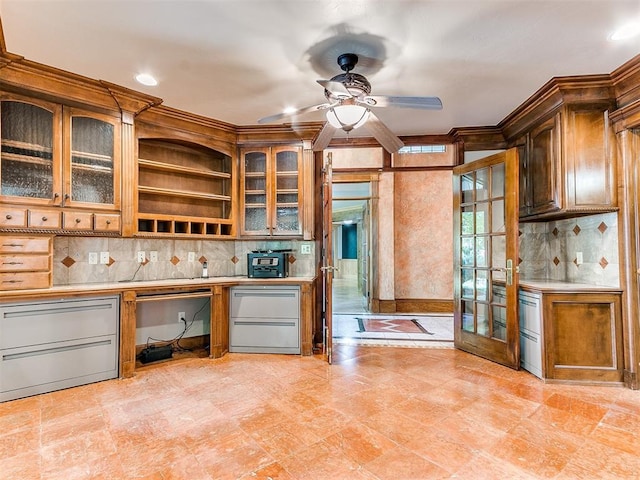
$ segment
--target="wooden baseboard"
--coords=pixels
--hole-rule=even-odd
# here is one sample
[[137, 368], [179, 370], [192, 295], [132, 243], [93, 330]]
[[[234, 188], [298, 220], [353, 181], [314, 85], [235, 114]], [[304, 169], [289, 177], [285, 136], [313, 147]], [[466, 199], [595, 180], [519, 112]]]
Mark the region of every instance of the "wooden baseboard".
[[453, 300], [443, 299], [396, 299], [394, 300], [379, 300], [372, 302], [372, 306], [377, 305], [376, 313], [453, 313]]

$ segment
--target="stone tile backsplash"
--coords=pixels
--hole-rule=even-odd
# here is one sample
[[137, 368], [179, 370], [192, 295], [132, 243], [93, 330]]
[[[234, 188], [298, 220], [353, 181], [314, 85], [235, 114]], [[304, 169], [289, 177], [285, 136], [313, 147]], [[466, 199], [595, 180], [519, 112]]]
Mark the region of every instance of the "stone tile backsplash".
[[[53, 269], [53, 285], [113, 282], [128, 280], [144, 280], [200, 277], [202, 273], [202, 262], [207, 260], [209, 276], [234, 276], [247, 274], [246, 254], [254, 250], [265, 250], [290, 249], [289, 275], [294, 277], [299, 276], [313, 276], [315, 272], [315, 249], [314, 242], [304, 242], [296, 240], [278, 241], [212, 240], [189, 240], [93, 237], [66, 237], [54, 237]], [[89, 264], [89, 253], [97, 253], [99, 260], [100, 252], [109, 252], [109, 264]], [[300, 254], [300, 243], [310, 244], [311, 254]], [[144, 251], [146, 260], [141, 265], [137, 260], [138, 251]], [[151, 251], [157, 252], [157, 261], [150, 261]], [[189, 252], [194, 252], [194, 261], [189, 261]]]
[[[540, 223], [520, 223], [520, 270], [521, 278], [530, 279], [544, 279], [584, 283], [615, 287], [619, 287], [618, 226], [616, 212]], [[583, 264], [578, 264], [577, 253], [582, 252]]]

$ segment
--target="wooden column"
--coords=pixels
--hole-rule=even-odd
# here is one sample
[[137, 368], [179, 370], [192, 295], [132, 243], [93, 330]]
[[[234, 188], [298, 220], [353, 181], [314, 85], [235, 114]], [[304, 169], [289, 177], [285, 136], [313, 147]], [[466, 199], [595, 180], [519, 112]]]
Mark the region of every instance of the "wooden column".
[[212, 288], [210, 320], [210, 358], [219, 358], [228, 353], [229, 347], [229, 286], [214, 285]]
[[136, 351], [136, 291], [126, 291], [122, 293], [120, 308], [120, 334], [119, 355], [120, 361], [119, 365], [120, 377], [125, 378], [131, 377], [135, 374]]
[[306, 356], [310, 356], [313, 352], [313, 340], [314, 310], [315, 301], [314, 294], [313, 284], [307, 283], [301, 284], [300, 315], [301, 355]]

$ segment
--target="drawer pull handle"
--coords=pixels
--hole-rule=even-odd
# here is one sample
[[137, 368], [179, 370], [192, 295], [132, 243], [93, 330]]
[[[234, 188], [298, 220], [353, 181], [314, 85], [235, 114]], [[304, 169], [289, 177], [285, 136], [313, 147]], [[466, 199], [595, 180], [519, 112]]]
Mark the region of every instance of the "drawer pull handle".
[[45, 222], [49, 219], [45, 216], [43, 216], [42, 219], [43, 222]]
[[12, 219], [12, 215], [8, 214], [6, 216], [7, 221], [8, 220]]
[[111, 220], [106, 220], [106, 224], [109, 225], [111, 224]]
[[20, 247], [23, 245], [21, 244], [15, 244], [11, 243], [13, 244], [3, 244], [3, 247]]
[[23, 280], [6, 280], [2, 282], [5, 283], [9, 283], [11, 284], [16, 283], [23, 283]]
[[80, 218], [76, 218], [75, 221], [76, 223], [80, 223], [81, 221], [81, 219]]
[[3, 262], [3, 265], [22, 265], [23, 263], [24, 262], [19, 262], [13, 261], [11, 262]]

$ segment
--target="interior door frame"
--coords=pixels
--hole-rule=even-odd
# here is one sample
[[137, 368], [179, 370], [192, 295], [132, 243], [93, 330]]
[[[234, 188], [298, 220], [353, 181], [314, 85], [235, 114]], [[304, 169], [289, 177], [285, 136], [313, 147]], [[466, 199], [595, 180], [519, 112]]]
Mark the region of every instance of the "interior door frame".
[[[453, 172], [454, 212], [454, 343], [457, 348], [515, 369], [519, 369], [520, 361], [519, 318], [518, 307], [518, 246], [519, 234], [518, 229], [519, 201], [519, 164], [517, 148], [512, 149], [466, 164], [455, 167]], [[474, 299], [463, 298], [462, 285], [462, 269], [461, 228], [462, 222], [461, 209], [462, 201], [461, 180], [463, 175], [468, 175], [481, 170], [499, 166], [504, 162], [504, 200], [505, 266], [511, 261], [512, 271], [505, 271], [505, 309], [506, 339], [501, 340], [473, 332], [463, 328], [463, 301], [473, 305], [474, 325], [477, 320], [477, 304], [475, 294], [477, 286], [475, 275], [473, 279]], [[494, 267], [491, 251], [488, 262], [490, 273], [486, 290], [489, 299], [481, 303], [488, 303], [489, 322], [493, 323], [493, 308], [494, 296], [493, 271], [503, 270]], [[474, 222], [474, 240], [476, 234]]]

